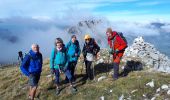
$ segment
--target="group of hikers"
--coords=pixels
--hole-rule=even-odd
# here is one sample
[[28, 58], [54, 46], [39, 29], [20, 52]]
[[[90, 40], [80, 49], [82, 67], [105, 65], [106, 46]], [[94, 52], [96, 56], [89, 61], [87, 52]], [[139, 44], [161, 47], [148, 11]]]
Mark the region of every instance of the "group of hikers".
[[[65, 81], [70, 84], [70, 89], [72, 94], [77, 92], [77, 90], [73, 83], [76, 79], [75, 74], [74, 72], [79, 58], [81, 53], [83, 54], [84, 61], [86, 69], [86, 75], [87, 79], [92, 80], [94, 79], [93, 72], [92, 63], [94, 60], [99, 54], [100, 48], [98, 44], [96, 42], [94, 38], [93, 38], [89, 35], [85, 35], [84, 39], [85, 41], [82, 51], [81, 51], [80, 47], [79, 42], [77, 39], [76, 35], [72, 35], [70, 40], [66, 45], [64, 44], [62, 39], [60, 38], [56, 38], [54, 44], [54, 48], [51, 53], [50, 62], [50, 70], [51, 74], [55, 75], [56, 95], [59, 95], [61, 90], [59, 86], [60, 82], [60, 73], [64, 73], [66, 77]], [[31, 49], [25, 56], [23, 60], [22, 61], [20, 68], [23, 74], [27, 76], [29, 80], [30, 89], [29, 90], [29, 98], [30, 100], [34, 100], [39, 80], [41, 75], [42, 69], [43, 59], [42, 55], [39, 50], [39, 45], [37, 44], [32, 44]], [[127, 46], [126, 42], [118, 32], [114, 31], [113, 32], [111, 28], [108, 28], [106, 32], [108, 43], [109, 48], [108, 49], [110, 54], [113, 55], [113, 61], [112, 65], [114, 70], [113, 78], [114, 80], [118, 79], [119, 75], [119, 64], [125, 50]]]

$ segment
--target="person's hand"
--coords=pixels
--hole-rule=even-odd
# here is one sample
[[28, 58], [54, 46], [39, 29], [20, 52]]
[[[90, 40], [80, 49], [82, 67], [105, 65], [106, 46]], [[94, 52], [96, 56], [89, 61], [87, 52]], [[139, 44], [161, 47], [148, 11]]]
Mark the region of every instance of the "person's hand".
[[109, 48], [108, 50], [110, 54], [113, 54], [114, 53], [114, 49], [113, 48]]
[[51, 74], [54, 74], [55, 72], [54, 68], [51, 68], [50, 71]]
[[99, 51], [96, 56], [96, 59], [99, 59], [100, 55]]
[[76, 52], [75, 54], [76, 58], [78, 55]]
[[63, 67], [63, 72], [66, 72], [67, 70], [67, 66]]
[[119, 51], [117, 48], [115, 51], [116, 55]]

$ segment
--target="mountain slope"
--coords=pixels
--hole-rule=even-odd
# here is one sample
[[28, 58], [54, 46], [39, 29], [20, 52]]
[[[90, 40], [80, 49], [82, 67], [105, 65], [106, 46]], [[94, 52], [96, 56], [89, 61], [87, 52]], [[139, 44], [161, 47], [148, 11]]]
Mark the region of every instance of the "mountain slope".
[[[40, 99], [41, 100], [53, 100], [57, 99], [62, 100], [98, 100], [102, 98], [104, 98], [107, 100], [112, 100], [110, 99], [118, 100], [116, 99], [124, 100], [120, 98], [124, 98], [126, 100], [135, 100], [156, 98], [161, 100], [163, 99], [170, 98], [170, 95], [167, 94], [167, 92], [170, 88], [166, 90], [162, 89], [159, 90], [161, 91], [156, 92], [158, 88], [159, 88], [164, 84], [170, 86], [170, 78], [169, 80], [170, 74], [154, 72], [155, 71], [149, 71], [147, 70], [131, 72], [127, 77], [122, 77], [119, 79], [115, 81], [113, 81], [111, 75], [112, 71], [112, 67], [108, 67], [108, 64], [104, 64], [104, 62], [96, 65], [95, 70], [96, 80], [102, 76], [106, 76], [106, 78], [98, 82], [99, 81], [89, 81], [84, 78], [85, 71], [81, 74], [82, 65], [82, 61], [80, 60], [77, 66], [76, 75], [77, 79], [75, 84], [79, 91], [75, 94], [70, 94], [69, 87], [68, 89], [68, 84], [63, 84], [64, 75], [61, 75], [61, 80], [62, 85], [61, 85], [63, 89], [60, 95], [58, 96], [55, 95], [55, 88], [52, 84], [52, 79], [50, 75], [49, 76], [50, 71], [49, 66], [49, 60], [46, 60], [43, 65], [43, 69], [40, 81], [39, 86], [36, 97]], [[1, 100], [21, 100], [26, 99], [28, 87], [27, 82], [28, 81], [26, 77], [20, 77], [20, 72], [18, 67], [14, 66], [8, 66], [10, 67], [0, 68], [0, 94]], [[147, 86], [145, 85], [149, 82], [153, 80], [154, 84], [154, 87]], [[105, 73], [109, 70], [109, 74]], [[103, 55], [101, 54], [101, 56], [105, 56]]]

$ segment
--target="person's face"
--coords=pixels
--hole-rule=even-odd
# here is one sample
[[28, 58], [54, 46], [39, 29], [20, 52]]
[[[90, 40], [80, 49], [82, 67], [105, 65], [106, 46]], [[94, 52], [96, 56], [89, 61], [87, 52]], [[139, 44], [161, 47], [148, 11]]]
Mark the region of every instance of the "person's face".
[[32, 48], [33, 51], [35, 52], [39, 52], [39, 46], [34, 45]]
[[85, 42], [88, 43], [90, 42], [90, 39], [85, 39]]
[[76, 39], [76, 37], [73, 37], [72, 40], [73, 43], [75, 43]]
[[61, 48], [62, 47], [62, 43], [58, 43], [60, 42], [56, 43], [56, 48]]
[[107, 37], [111, 39], [112, 37], [112, 35], [109, 31], [107, 34]]

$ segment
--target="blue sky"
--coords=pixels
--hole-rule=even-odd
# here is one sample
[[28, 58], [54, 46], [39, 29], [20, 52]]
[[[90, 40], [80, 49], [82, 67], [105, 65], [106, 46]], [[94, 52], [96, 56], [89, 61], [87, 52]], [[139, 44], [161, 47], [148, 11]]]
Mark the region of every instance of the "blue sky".
[[43, 18], [45, 19], [58, 17], [62, 17], [69, 14], [76, 15], [76, 14], [81, 15], [92, 15], [105, 17], [111, 20], [131, 20], [156, 19], [160, 19], [169, 20], [170, 16], [170, 1], [168, 0], [0, 0], [0, 18], [4, 18], [17, 16], [24, 17]]

